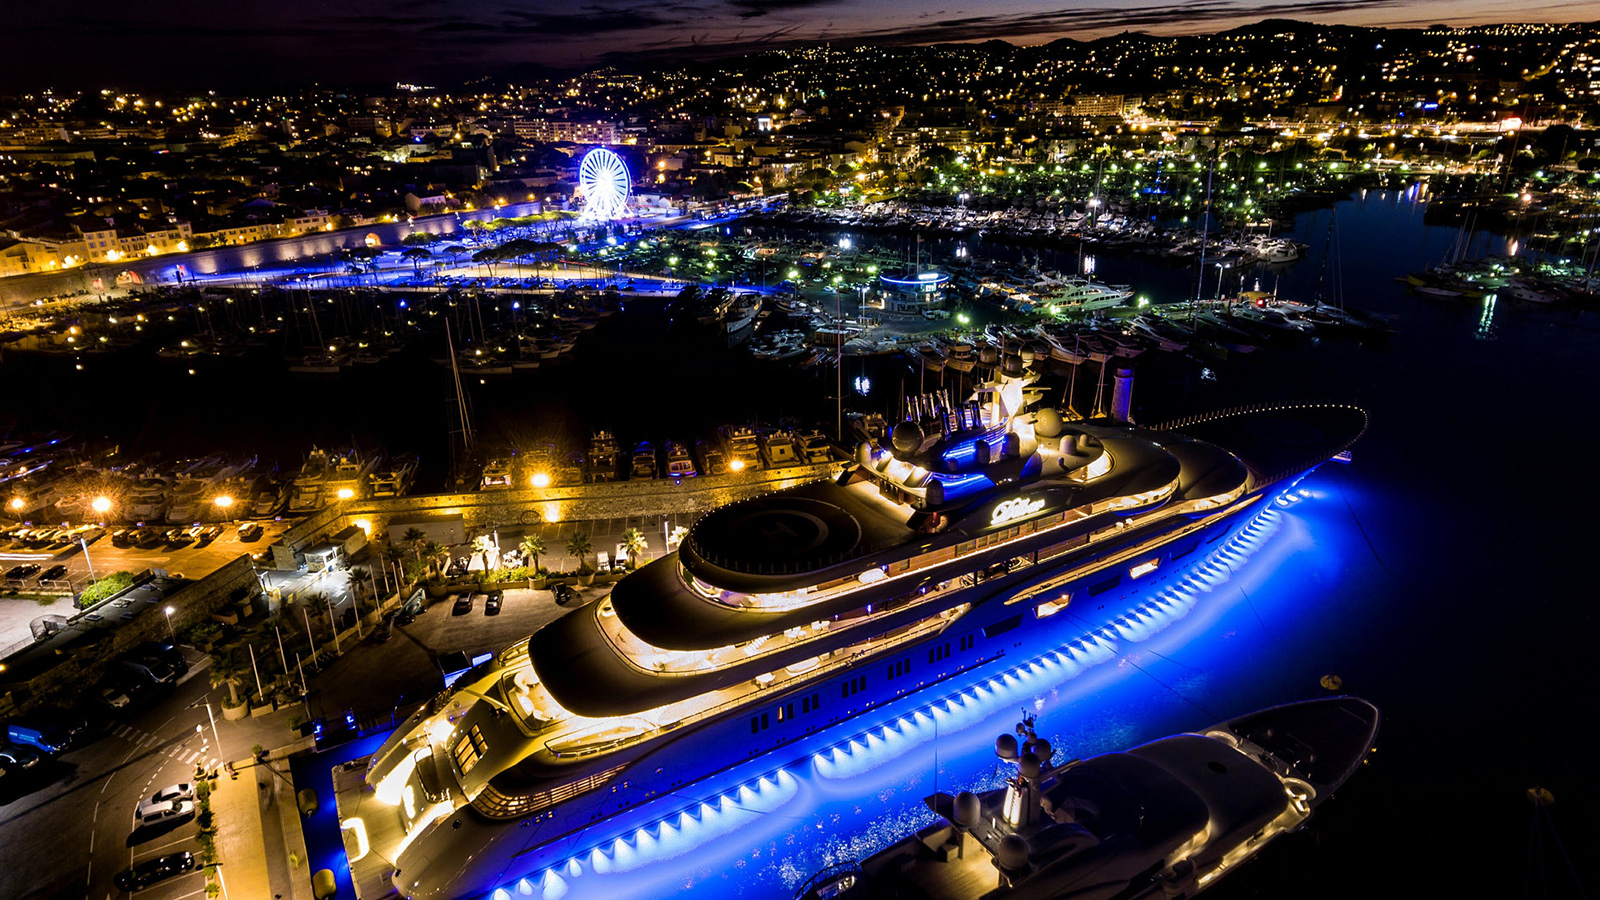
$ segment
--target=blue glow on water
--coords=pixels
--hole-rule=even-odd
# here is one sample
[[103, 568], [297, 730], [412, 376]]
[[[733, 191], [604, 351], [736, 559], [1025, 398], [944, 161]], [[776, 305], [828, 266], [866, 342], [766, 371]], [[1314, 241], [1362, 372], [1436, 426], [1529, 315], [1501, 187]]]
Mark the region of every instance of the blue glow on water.
[[929, 690], [919, 706], [889, 718], [862, 717], [858, 730], [800, 762], [743, 779], [738, 785], [665, 817], [632, 823], [632, 833], [587, 849], [555, 867], [496, 888], [512, 896], [592, 898], [701, 897], [789, 897], [796, 885], [826, 865], [864, 857], [934, 819], [921, 800], [936, 790], [989, 789], [1003, 778], [992, 751], [994, 735], [1010, 730], [1021, 708], [1038, 713], [1040, 733], [1057, 749], [1057, 759], [1088, 756], [1181, 730], [1203, 727], [1242, 710], [1317, 694], [1314, 677], [1279, 682], [1289, 660], [1304, 670], [1308, 654], [1295, 652], [1293, 637], [1315, 635], [1314, 622], [1329, 611], [1336, 576], [1371, 562], [1344, 504], [1319, 485], [1329, 477], [1318, 472], [1303, 486], [1291, 485], [1236, 533], [1177, 574], [1115, 604], [1118, 611], [1061, 610], [1062, 633], [1082, 636], [955, 690]]

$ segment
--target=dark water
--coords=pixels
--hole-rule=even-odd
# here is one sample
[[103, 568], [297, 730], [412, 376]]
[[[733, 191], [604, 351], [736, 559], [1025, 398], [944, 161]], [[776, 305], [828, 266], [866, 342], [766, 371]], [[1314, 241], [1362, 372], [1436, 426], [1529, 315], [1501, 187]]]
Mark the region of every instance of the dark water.
[[[1114, 661], [1031, 694], [1055, 743], [1080, 756], [1202, 725], [1255, 707], [1317, 695], [1319, 676], [1331, 672], [1386, 713], [1378, 752], [1307, 833], [1292, 837], [1222, 884], [1210, 896], [1522, 896], [1531, 848], [1543, 847], [1550, 896], [1576, 896], [1549, 831], [1535, 844], [1526, 788], [1543, 785], [1557, 797], [1550, 816], [1591, 890], [1599, 882], [1600, 782], [1593, 773], [1596, 708], [1591, 685], [1596, 486], [1590, 463], [1600, 439], [1592, 394], [1600, 378], [1600, 315], [1473, 302], [1445, 305], [1408, 296], [1393, 277], [1442, 258], [1456, 232], [1423, 226], [1421, 206], [1394, 192], [1374, 193], [1337, 207], [1337, 249], [1346, 303], [1393, 317], [1402, 330], [1382, 347], [1323, 339], [1293, 351], [1269, 349], [1214, 365], [1215, 380], [1201, 379], [1198, 366], [1142, 366], [1135, 409], [1146, 421], [1213, 406], [1274, 399], [1354, 399], [1370, 409], [1373, 424], [1350, 466], [1322, 469], [1245, 572], [1180, 623]], [[195, 377], [137, 362], [99, 363], [77, 380], [66, 366], [8, 359], [1, 368], [13, 419], [112, 434], [136, 446], [232, 450], [251, 445], [295, 459], [310, 442], [361, 441], [426, 451], [437, 474], [449, 431], [445, 372], [420, 353], [341, 379], [291, 378], [274, 365], [217, 364]], [[571, 364], [527, 378], [470, 386], [475, 418], [497, 440], [579, 439], [591, 427], [611, 427], [625, 441], [705, 434], [718, 422], [787, 416], [830, 422], [833, 372], [800, 373], [670, 333], [660, 312], [631, 309], [582, 341]], [[936, 768], [928, 746], [847, 778], [797, 771], [794, 793], [729, 836], [694, 844], [625, 873], [571, 878], [570, 897], [786, 897], [796, 881], [830, 861], [867, 855], [913, 825]], [[985, 783], [994, 770], [985, 747], [1015, 714], [1008, 702], [990, 718], [939, 742], [939, 788]], [[1096, 275], [1170, 301], [1193, 291], [1192, 270], [1100, 256]], [[1318, 280], [1329, 211], [1303, 214], [1295, 229], [1311, 256], [1281, 275], [1283, 294], [1304, 296]], [[865, 403], [891, 403], [907, 370], [894, 363], [856, 363], [877, 385]], [[1076, 259], [1043, 260], [1065, 270]]]

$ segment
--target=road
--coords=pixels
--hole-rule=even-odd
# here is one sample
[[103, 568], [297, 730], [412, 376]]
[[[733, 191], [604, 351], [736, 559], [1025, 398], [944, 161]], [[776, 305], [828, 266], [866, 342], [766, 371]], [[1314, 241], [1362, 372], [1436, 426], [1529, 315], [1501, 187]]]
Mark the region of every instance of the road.
[[[135, 808], [156, 791], [171, 784], [194, 781], [196, 765], [217, 769], [221, 760], [248, 757], [250, 745], [264, 740], [279, 745], [290, 736], [278, 719], [219, 724], [225, 744], [219, 754], [204, 702], [208, 700], [220, 716], [220, 693], [212, 690], [206, 673], [210, 660], [194, 650], [184, 651], [192, 663], [188, 674], [164, 697], [131, 716], [107, 723], [100, 738], [63, 754], [25, 785], [11, 787], [0, 799], [0, 841], [7, 847], [6, 864], [0, 868], [0, 897], [23, 899], [68, 897], [110, 898], [124, 896], [114, 885], [113, 877], [133, 864], [163, 854], [198, 850], [194, 840], [197, 830], [192, 820], [166, 831], [133, 833], [132, 822]], [[141, 900], [170, 900], [203, 894], [203, 878], [193, 872], [133, 895]]]

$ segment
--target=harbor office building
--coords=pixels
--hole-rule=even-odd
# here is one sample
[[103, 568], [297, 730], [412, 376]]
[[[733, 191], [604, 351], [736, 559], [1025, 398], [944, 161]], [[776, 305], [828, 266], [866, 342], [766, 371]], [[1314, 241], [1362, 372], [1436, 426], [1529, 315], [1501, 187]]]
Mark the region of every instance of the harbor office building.
[[944, 308], [950, 277], [947, 273], [925, 270], [883, 273], [879, 275], [879, 285], [875, 296], [869, 298], [867, 305], [885, 312], [912, 315], [920, 314], [927, 310]]

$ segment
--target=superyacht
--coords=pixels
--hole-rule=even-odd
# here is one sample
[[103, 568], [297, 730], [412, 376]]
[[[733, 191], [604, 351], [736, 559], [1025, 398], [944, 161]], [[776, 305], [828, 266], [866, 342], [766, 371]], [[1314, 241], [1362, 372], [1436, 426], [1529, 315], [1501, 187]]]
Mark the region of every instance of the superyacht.
[[586, 835], [597, 840], [621, 813], [657, 798], [691, 794], [696, 784], [762, 755], [803, 753], [827, 731], [933, 685], [965, 684], [1071, 639], [1082, 630], [1068, 606], [1087, 615], [1175, 575], [1238, 529], [1303, 473], [1347, 449], [1366, 429], [1366, 414], [1357, 407], [1328, 404], [1230, 410], [1162, 429], [1132, 426], [1122, 389], [1112, 419], [1066, 423], [1054, 408], [1031, 409], [1033, 376], [1014, 354], [963, 403], [942, 392], [909, 398], [905, 419], [876, 442], [862, 442], [837, 476], [724, 506], [698, 520], [677, 550], [625, 577], [607, 598], [575, 610], [475, 667], [401, 725], [368, 763], [377, 803], [364, 817], [393, 814], [404, 837], [384, 854], [396, 863], [392, 881], [404, 897], [449, 900], [561, 862]]

